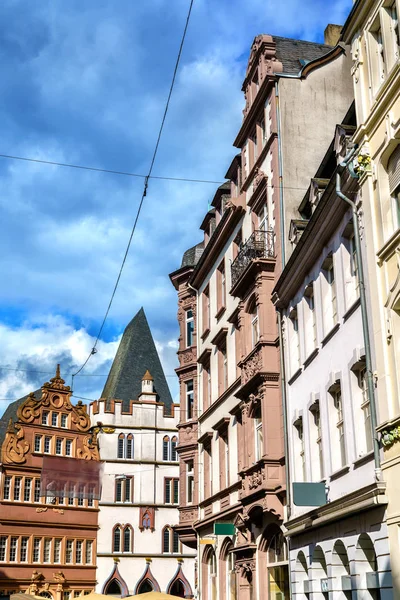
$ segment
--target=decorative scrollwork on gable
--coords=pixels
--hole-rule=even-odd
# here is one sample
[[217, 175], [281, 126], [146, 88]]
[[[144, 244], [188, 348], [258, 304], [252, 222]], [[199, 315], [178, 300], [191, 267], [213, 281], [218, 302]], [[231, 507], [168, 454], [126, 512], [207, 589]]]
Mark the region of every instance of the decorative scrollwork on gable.
[[17, 423], [13, 425], [12, 419], [10, 419], [2, 449], [2, 462], [8, 464], [12, 463], [21, 464], [26, 462], [26, 455], [29, 451], [30, 447], [28, 442], [24, 438], [24, 430], [22, 426]]
[[79, 448], [77, 451], [77, 458], [85, 460], [93, 460], [97, 461], [100, 460], [99, 450], [98, 443], [98, 434], [94, 429], [92, 435], [86, 435], [83, 439], [83, 449]]
[[78, 401], [77, 405], [72, 407], [72, 421], [77, 427], [81, 431], [88, 431], [90, 427], [90, 419], [88, 413], [87, 415], [86, 406], [80, 401]]
[[42, 398], [37, 398], [32, 391], [28, 396], [24, 403], [18, 407], [17, 414], [18, 420], [21, 420], [27, 423], [31, 423], [35, 418], [39, 416], [40, 412], [40, 407], [43, 406], [47, 407], [50, 403], [49, 396], [48, 394], [42, 394]]

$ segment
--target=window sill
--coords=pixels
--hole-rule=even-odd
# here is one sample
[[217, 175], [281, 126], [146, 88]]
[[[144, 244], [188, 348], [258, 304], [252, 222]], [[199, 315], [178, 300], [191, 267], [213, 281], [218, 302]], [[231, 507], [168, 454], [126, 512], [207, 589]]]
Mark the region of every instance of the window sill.
[[308, 367], [318, 354], [319, 352], [319, 347], [315, 348], [307, 358], [304, 363], [304, 369], [306, 369]]
[[291, 377], [288, 381], [288, 385], [292, 385], [297, 378], [299, 377], [303, 370], [301, 366]]
[[360, 298], [358, 297], [354, 303], [353, 301], [353, 303], [346, 312], [343, 317], [343, 322], [347, 321], [350, 317], [357, 309], [360, 305]]
[[206, 328], [208, 329], [205, 329], [201, 335], [201, 339], [204, 341], [206, 339], [210, 332], [210, 328]]
[[339, 329], [341, 324], [337, 323], [336, 324], [329, 332], [324, 338], [322, 341], [322, 347], [324, 347], [337, 332]]
[[346, 466], [342, 467], [330, 475], [330, 481], [333, 481], [348, 473], [350, 470], [350, 466], [348, 465], [344, 465]]
[[218, 310], [215, 316], [215, 317], [217, 320], [218, 321], [222, 316], [225, 312], [226, 311], [226, 307], [225, 306], [221, 306]]
[[372, 450], [355, 460], [353, 463], [355, 469], [369, 462], [373, 459], [374, 455], [374, 451]]

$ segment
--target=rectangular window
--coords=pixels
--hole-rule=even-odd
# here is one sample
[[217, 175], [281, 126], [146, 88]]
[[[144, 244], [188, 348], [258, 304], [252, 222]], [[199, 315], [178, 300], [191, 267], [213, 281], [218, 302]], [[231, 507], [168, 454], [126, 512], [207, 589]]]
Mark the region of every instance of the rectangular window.
[[187, 503], [192, 505], [193, 501], [194, 481], [194, 462], [193, 460], [189, 460], [186, 464], [187, 480]]
[[66, 553], [65, 562], [68, 564], [72, 563], [73, 549], [73, 540], [70, 540], [70, 539], [66, 541]]
[[54, 541], [53, 557], [53, 561], [56, 565], [57, 564], [61, 562], [61, 548], [62, 540], [58, 538], [57, 537]]
[[91, 540], [86, 540], [86, 544], [85, 559], [86, 564], [92, 564], [93, 546], [93, 541]]
[[30, 502], [31, 500], [31, 492], [32, 482], [32, 478], [25, 478], [24, 485], [24, 502]]
[[0, 561], [4, 562], [6, 559], [7, 541], [7, 537], [5, 536], [0, 536]]
[[67, 428], [68, 422], [68, 415], [66, 414], [61, 414], [61, 427], [63, 428]]
[[88, 494], [87, 503], [88, 507], [93, 507], [94, 505], [94, 495], [95, 489], [93, 484], [88, 484]]
[[21, 497], [21, 477], [15, 477], [14, 480], [14, 498], [13, 496], [14, 501], [20, 501]]
[[41, 421], [42, 425], [48, 425], [48, 421], [49, 413], [50, 412], [44, 411], [42, 413], [42, 419]]
[[13, 536], [10, 539], [10, 556], [9, 558], [10, 562], [16, 562], [17, 558], [17, 548], [18, 538]]
[[178, 532], [173, 531], [173, 553], [179, 553], [179, 537], [177, 533]]
[[34, 447], [34, 451], [37, 452], [41, 452], [41, 444], [42, 436], [40, 435], [35, 435]]
[[46, 563], [50, 563], [51, 555], [51, 539], [46, 539], [48, 538], [44, 539], [44, 543], [43, 562]]
[[128, 477], [125, 481], [125, 494], [124, 501], [126, 502], [130, 502], [131, 500], [131, 479], [129, 478]]
[[203, 330], [203, 334], [208, 331], [210, 330], [210, 305], [209, 286], [207, 286], [203, 292], [202, 299], [202, 303], [203, 313], [202, 318]]
[[291, 366], [291, 373], [292, 375], [296, 372], [300, 365], [300, 344], [299, 325], [297, 308], [293, 308], [289, 315], [290, 325], [290, 344]]
[[36, 479], [35, 477], [34, 492], [34, 502], [38, 503], [39, 501], [40, 503], [40, 479]]
[[68, 505], [72, 506], [73, 504], [74, 506], [74, 485], [72, 484], [69, 485], [68, 496]]
[[325, 305], [324, 309], [325, 317], [325, 326], [327, 331], [337, 323], [338, 316], [337, 313], [337, 297], [334, 266], [333, 257], [331, 253], [323, 263], [323, 270], [327, 285], [327, 297], [325, 297]]
[[210, 364], [203, 364], [202, 371], [202, 381], [203, 403], [203, 411], [210, 406], [211, 402], [211, 377]]
[[365, 366], [358, 371], [358, 384], [361, 391], [361, 408], [363, 412], [364, 420], [365, 446], [366, 452], [372, 451], [373, 447], [373, 441], [371, 425], [371, 415], [369, 398], [368, 394], [367, 375], [367, 371]]
[[4, 500], [10, 500], [11, 496], [11, 476], [6, 476], [4, 480], [4, 484], [3, 497]]
[[80, 484], [78, 488], [78, 500], [77, 505], [79, 506], [83, 506], [84, 504], [84, 485]]
[[341, 462], [338, 462], [338, 466], [341, 467], [345, 466], [346, 462], [345, 442], [343, 414], [342, 399], [341, 391], [340, 387], [339, 387], [330, 392], [333, 398], [333, 402], [334, 406], [336, 427], [339, 451], [338, 456]]
[[115, 496], [116, 502], [122, 502], [122, 481], [121, 479], [117, 479], [116, 481], [116, 485], [115, 489], [116, 491]]
[[52, 412], [51, 421], [51, 423], [53, 427], [57, 427], [58, 423], [58, 413], [56, 412]]
[[179, 504], [179, 480], [177, 479], [173, 479], [173, 503], [175, 504]]
[[76, 541], [75, 554], [75, 563], [77, 564], [81, 564], [82, 562], [82, 552], [83, 542], [82, 540], [78, 540]]
[[305, 291], [305, 296], [307, 313], [307, 321], [306, 352], [307, 356], [316, 348], [317, 344], [317, 331], [316, 314], [315, 307], [314, 284], [310, 283], [307, 287]]
[[263, 455], [263, 435], [262, 424], [261, 413], [259, 417], [255, 417], [254, 422], [255, 433], [256, 451], [256, 461], [260, 460]]
[[57, 438], [56, 441], [56, 455], [62, 455], [62, 451], [63, 441], [61, 438]]
[[34, 538], [33, 543], [33, 562], [36, 563], [40, 562], [41, 539], [42, 538]]
[[165, 502], [166, 504], [170, 504], [171, 502], [171, 479], [169, 479], [165, 478], [164, 489]]
[[226, 283], [225, 268], [225, 264], [224, 259], [217, 269], [217, 315], [226, 305]]
[[194, 418], [193, 410], [194, 408], [194, 393], [193, 380], [188, 380], [190, 381], [185, 382], [186, 390], [186, 404], [187, 420]]
[[228, 364], [227, 351], [226, 340], [219, 346], [218, 359], [218, 391], [220, 396], [227, 388], [228, 386]]
[[189, 309], [189, 310], [186, 311], [186, 347], [190, 347], [193, 345], [194, 341], [193, 337], [194, 333], [194, 322], [193, 311]]
[[20, 562], [22, 563], [27, 562], [28, 556], [28, 546], [29, 538], [27, 537], [23, 537], [21, 538], [20, 547]]
[[65, 453], [66, 456], [72, 456], [72, 440], [66, 440]]
[[50, 453], [51, 445], [51, 437], [47, 436], [45, 436], [44, 441], [44, 453]]

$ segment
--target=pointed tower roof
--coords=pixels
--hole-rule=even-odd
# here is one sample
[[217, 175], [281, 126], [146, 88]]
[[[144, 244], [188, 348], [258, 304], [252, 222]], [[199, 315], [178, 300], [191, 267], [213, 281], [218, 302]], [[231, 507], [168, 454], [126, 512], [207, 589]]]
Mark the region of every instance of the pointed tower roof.
[[123, 400], [123, 409], [128, 410], [130, 400], [136, 400], [141, 395], [143, 374], [149, 370], [154, 380], [154, 389], [157, 394], [159, 401], [165, 404], [169, 413], [169, 408], [173, 402], [170, 392], [143, 307], [142, 307], [126, 328], [123, 335], [115, 357], [102, 394], [102, 398]]

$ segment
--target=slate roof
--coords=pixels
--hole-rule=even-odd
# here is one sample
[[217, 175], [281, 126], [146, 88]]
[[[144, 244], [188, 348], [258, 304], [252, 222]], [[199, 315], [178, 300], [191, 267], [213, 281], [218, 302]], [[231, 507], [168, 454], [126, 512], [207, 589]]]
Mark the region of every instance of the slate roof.
[[[0, 420], [0, 448], [4, 440], [6, 432], [10, 418], [14, 424], [17, 420], [17, 411], [19, 407], [27, 399], [28, 395], [25, 396], [9, 404], [3, 415]], [[43, 390], [39, 389], [34, 392], [36, 398], [40, 398]]]
[[299, 72], [305, 65], [299, 62], [302, 60], [309, 62], [322, 56], [332, 50], [332, 46], [312, 42], [281, 37], [277, 36], [273, 36], [273, 39], [276, 45], [276, 54], [277, 58], [283, 65], [283, 72], [290, 74], [298, 74]]
[[148, 369], [154, 379], [154, 389], [157, 394], [157, 400], [164, 403], [168, 410], [173, 402], [171, 395], [161, 364], [144, 310], [142, 307], [125, 329], [104, 388], [101, 397], [109, 400], [114, 399], [119, 399], [123, 401], [123, 410], [128, 410], [130, 400], [137, 400], [142, 390], [142, 378]]
[[185, 251], [182, 260], [181, 264], [181, 268], [191, 266], [196, 266], [203, 252], [204, 248], [204, 243], [202, 242]]

